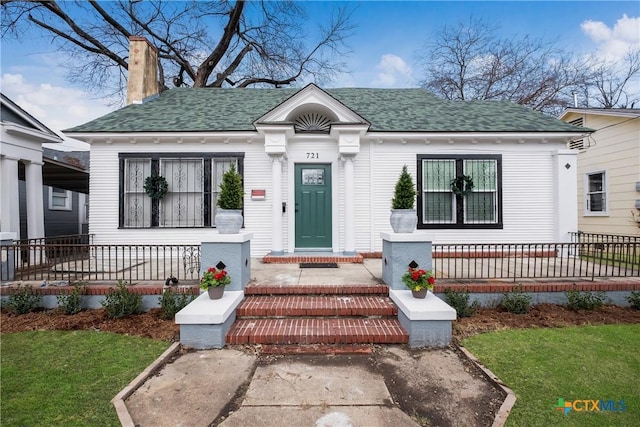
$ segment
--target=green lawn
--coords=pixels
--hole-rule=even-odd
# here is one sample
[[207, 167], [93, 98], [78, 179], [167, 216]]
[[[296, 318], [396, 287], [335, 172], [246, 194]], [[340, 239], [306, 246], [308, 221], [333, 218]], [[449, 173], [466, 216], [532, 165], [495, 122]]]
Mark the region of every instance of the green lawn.
[[[628, 325], [587, 326], [550, 329], [509, 330], [479, 335], [464, 340], [462, 344], [516, 393], [517, 400], [506, 426], [640, 426], [640, 324]], [[577, 409], [581, 409], [588, 405], [589, 411], [570, 410], [566, 416], [556, 409], [560, 397], [566, 402], [585, 400], [625, 401], [626, 411], [593, 411], [593, 403], [576, 403]]]
[[170, 343], [143, 338], [91, 331], [36, 331], [1, 335], [1, 426], [116, 426], [120, 424], [110, 400], [145, 368], [169, 347]]

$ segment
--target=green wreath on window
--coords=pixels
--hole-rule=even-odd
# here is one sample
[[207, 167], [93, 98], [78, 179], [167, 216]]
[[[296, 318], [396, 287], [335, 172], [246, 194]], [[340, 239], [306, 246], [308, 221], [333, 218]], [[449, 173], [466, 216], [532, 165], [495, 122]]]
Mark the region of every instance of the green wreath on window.
[[451, 180], [450, 185], [451, 191], [458, 196], [464, 197], [471, 193], [474, 187], [473, 179], [469, 176], [465, 175], [462, 175]]
[[162, 199], [168, 191], [168, 184], [166, 180], [163, 176], [157, 175], [153, 175], [146, 178], [144, 185], [144, 189], [146, 193], [151, 199], [158, 200]]

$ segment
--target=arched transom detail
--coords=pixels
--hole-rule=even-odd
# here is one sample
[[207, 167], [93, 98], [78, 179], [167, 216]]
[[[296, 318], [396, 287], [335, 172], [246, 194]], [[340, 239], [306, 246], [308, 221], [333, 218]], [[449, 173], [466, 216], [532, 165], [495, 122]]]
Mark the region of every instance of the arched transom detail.
[[295, 131], [299, 133], [304, 132], [325, 133], [329, 133], [331, 124], [331, 120], [326, 116], [320, 113], [314, 112], [309, 112], [300, 115], [296, 118], [294, 123]]

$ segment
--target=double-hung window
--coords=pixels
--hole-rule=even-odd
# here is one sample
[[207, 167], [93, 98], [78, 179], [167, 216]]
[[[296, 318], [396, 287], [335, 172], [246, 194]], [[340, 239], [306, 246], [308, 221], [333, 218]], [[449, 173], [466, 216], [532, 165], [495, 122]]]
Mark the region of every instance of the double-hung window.
[[502, 228], [501, 177], [501, 155], [418, 155], [418, 213], [419, 219], [418, 228]]
[[606, 189], [607, 185], [607, 176], [605, 171], [598, 171], [596, 172], [586, 173], [584, 181], [585, 195], [585, 215], [607, 215], [608, 211], [607, 198], [607, 193]]
[[[147, 228], [152, 227], [181, 228], [209, 227], [214, 225], [216, 200], [222, 175], [233, 164], [242, 175], [243, 153], [206, 153], [190, 154], [182, 153], [140, 154], [120, 153], [120, 228]], [[145, 191], [144, 186], [146, 178], [157, 175], [163, 177], [167, 183], [167, 192], [160, 199], [152, 199]]]
[[71, 205], [72, 199], [70, 191], [54, 187], [49, 187], [49, 210], [71, 210]]

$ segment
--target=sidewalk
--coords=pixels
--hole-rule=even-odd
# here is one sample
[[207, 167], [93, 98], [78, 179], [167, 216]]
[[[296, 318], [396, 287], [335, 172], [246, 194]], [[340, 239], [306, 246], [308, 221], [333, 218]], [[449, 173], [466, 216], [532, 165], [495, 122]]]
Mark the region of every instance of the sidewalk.
[[247, 349], [232, 348], [192, 352], [180, 355], [176, 360], [163, 366], [127, 399], [124, 405], [132, 423], [124, 426], [169, 426], [280, 427], [284, 426], [405, 427], [424, 425], [427, 419], [435, 425], [491, 425], [507, 394], [469, 365], [467, 360], [451, 349], [411, 351], [401, 346], [382, 346], [369, 355], [257, 356]]

